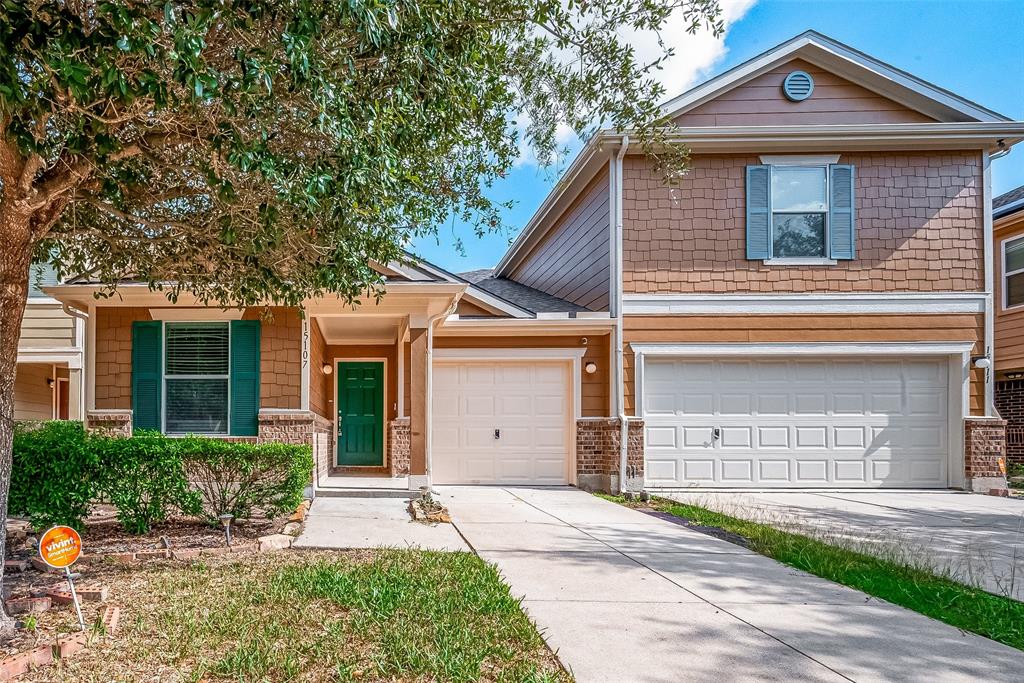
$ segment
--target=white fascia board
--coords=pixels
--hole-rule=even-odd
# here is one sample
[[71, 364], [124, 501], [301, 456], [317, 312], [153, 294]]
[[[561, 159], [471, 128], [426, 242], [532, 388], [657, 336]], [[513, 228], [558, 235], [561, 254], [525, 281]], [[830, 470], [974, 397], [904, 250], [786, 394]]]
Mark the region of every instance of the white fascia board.
[[820, 34], [809, 30], [686, 92], [664, 104], [661, 110], [671, 119], [699, 105], [750, 80], [776, 66], [796, 58], [801, 58], [922, 113], [938, 118], [956, 118], [981, 121], [998, 121], [1007, 120], [1003, 116]]
[[667, 294], [624, 294], [624, 315], [672, 315], [817, 314], [975, 314], [985, 312], [986, 293], [982, 292], [952, 292], [946, 293], [842, 294], [733, 294], [711, 295]]
[[968, 356], [973, 348], [972, 342], [862, 342], [854, 343], [832, 342], [794, 343], [725, 343], [680, 344], [668, 343], [628, 344], [635, 354], [646, 356], [699, 357], [730, 356], [821, 356], [840, 355], [847, 356], [904, 355], [921, 356]]
[[738, 145], [759, 147], [764, 150], [792, 153], [875, 149], [881, 147], [891, 149], [893, 145], [907, 145], [909, 149], [1003, 149], [1014, 146], [1024, 138], [1024, 121], [999, 121], [994, 122], [915, 123], [911, 124], [848, 124], [801, 126], [795, 125], [777, 126], [708, 126], [675, 128], [667, 131], [671, 139], [686, 143], [691, 149], [697, 152], [731, 149]]

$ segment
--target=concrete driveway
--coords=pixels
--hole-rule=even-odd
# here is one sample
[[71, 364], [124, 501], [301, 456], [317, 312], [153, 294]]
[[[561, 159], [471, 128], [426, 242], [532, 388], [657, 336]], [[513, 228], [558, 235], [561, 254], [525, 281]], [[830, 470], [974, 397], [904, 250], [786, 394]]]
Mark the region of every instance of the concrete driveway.
[[458, 530], [483, 558], [496, 564], [553, 649], [581, 683], [596, 681], [676, 682], [685, 681], [1017, 681], [1024, 666], [1024, 653], [784, 566], [742, 548], [569, 488], [441, 487]]
[[690, 502], [754, 521], [761, 521], [807, 533], [828, 537], [830, 541], [882, 556], [889, 556], [937, 571], [948, 571], [959, 581], [975, 585], [994, 593], [1024, 600], [1024, 500], [979, 495], [953, 491], [791, 492], [695, 492], [659, 494], [685, 502]]

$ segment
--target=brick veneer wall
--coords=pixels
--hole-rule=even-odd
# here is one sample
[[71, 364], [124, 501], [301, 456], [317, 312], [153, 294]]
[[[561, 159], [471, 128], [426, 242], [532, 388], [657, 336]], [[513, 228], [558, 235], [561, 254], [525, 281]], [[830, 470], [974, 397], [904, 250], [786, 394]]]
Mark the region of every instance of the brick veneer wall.
[[[621, 432], [619, 418], [580, 418], [576, 425], [576, 456], [577, 482], [580, 487], [589, 490], [618, 491]], [[635, 490], [643, 487], [644, 463], [643, 419], [628, 419], [627, 466], [626, 481], [628, 490]]]
[[1006, 450], [1007, 464], [1011, 466], [1015, 465], [1024, 467], [1024, 380], [1004, 380], [996, 383], [995, 392], [995, 401], [998, 412], [1007, 421], [1007, 439]]
[[326, 419], [312, 412], [300, 411], [283, 413], [270, 410], [261, 410], [259, 415], [258, 442], [274, 442], [309, 445], [312, 447], [315, 461], [313, 474], [317, 479], [326, 477], [329, 470], [333, 450], [332, 443], [333, 425]]
[[132, 433], [132, 414], [131, 410], [113, 412], [97, 411], [88, 412], [86, 418], [86, 429], [91, 432], [95, 432], [117, 437], [130, 437]]
[[776, 267], [745, 259], [745, 165], [761, 163], [756, 155], [693, 155], [689, 172], [677, 188], [669, 188], [644, 157], [628, 156], [624, 164], [624, 292], [698, 293], [848, 291], [979, 291], [983, 289], [982, 168], [978, 152], [945, 152], [860, 153], [843, 155], [839, 161], [856, 165], [857, 259], [830, 266]]
[[390, 472], [392, 476], [401, 476], [408, 475], [410, 471], [411, 443], [410, 418], [402, 417], [390, 421], [388, 427], [388, 442], [387, 446]]
[[992, 489], [1006, 489], [1006, 481], [1004, 472], [1006, 447], [1006, 420], [995, 418], [966, 418], [964, 424], [964, 445], [965, 473], [968, 489], [980, 492], [987, 492]]

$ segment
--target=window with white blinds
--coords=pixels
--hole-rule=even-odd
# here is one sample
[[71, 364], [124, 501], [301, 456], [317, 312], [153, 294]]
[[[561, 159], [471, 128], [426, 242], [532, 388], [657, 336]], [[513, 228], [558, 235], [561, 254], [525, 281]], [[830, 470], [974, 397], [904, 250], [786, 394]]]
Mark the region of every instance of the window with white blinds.
[[229, 428], [230, 330], [228, 322], [192, 322], [188, 323], [166, 323], [165, 329], [164, 404], [164, 429], [167, 434], [227, 434]]
[[1017, 238], [1003, 242], [1003, 257], [1004, 297], [1003, 308], [1010, 308], [1024, 304], [1024, 238]]

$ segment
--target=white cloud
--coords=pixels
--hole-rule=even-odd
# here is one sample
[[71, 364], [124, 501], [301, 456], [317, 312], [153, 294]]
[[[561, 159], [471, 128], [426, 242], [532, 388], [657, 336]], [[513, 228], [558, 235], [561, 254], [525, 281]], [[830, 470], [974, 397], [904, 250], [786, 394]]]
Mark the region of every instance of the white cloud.
[[[717, 38], [708, 30], [703, 28], [694, 34], [686, 33], [687, 23], [682, 19], [680, 10], [669, 20], [660, 32], [660, 36], [666, 47], [674, 50], [673, 56], [664, 62], [660, 71], [654, 73], [666, 90], [666, 99], [676, 96], [705, 79], [727, 54], [725, 39], [732, 25], [741, 20], [758, 0], [720, 0], [725, 32]], [[649, 63], [664, 54], [653, 32], [632, 32], [622, 34], [634, 47], [638, 61], [642, 63]]]
[[[682, 19], [682, 10], [677, 10], [657, 35], [652, 32], [623, 31], [620, 35], [634, 46], [637, 61], [642, 64], [650, 63], [662, 56], [666, 47], [674, 50], [673, 56], [662, 63], [662, 68], [651, 73], [666, 89], [664, 101], [676, 96], [707, 78], [710, 73], [724, 58], [728, 51], [725, 45], [725, 40], [732, 25], [741, 20], [758, 0], [720, 0], [724, 32], [717, 37], [704, 27], [692, 34], [687, 32], [688, 23]], [[515, 123], [520, 135], [519, 144], [519, 156], [515, 167], [536, 165], [537, 161], [532, 149], [523, 139], [526, 122], [525, 116], [521, 113]], [[560, 147], [568, 147], [571, 153], [579, 148], [579, 139], [568, 126], [560, 125], [557, 132], [557, 140]], [[664, 44], [663, 48], [658, 42], [658, 34]]]

